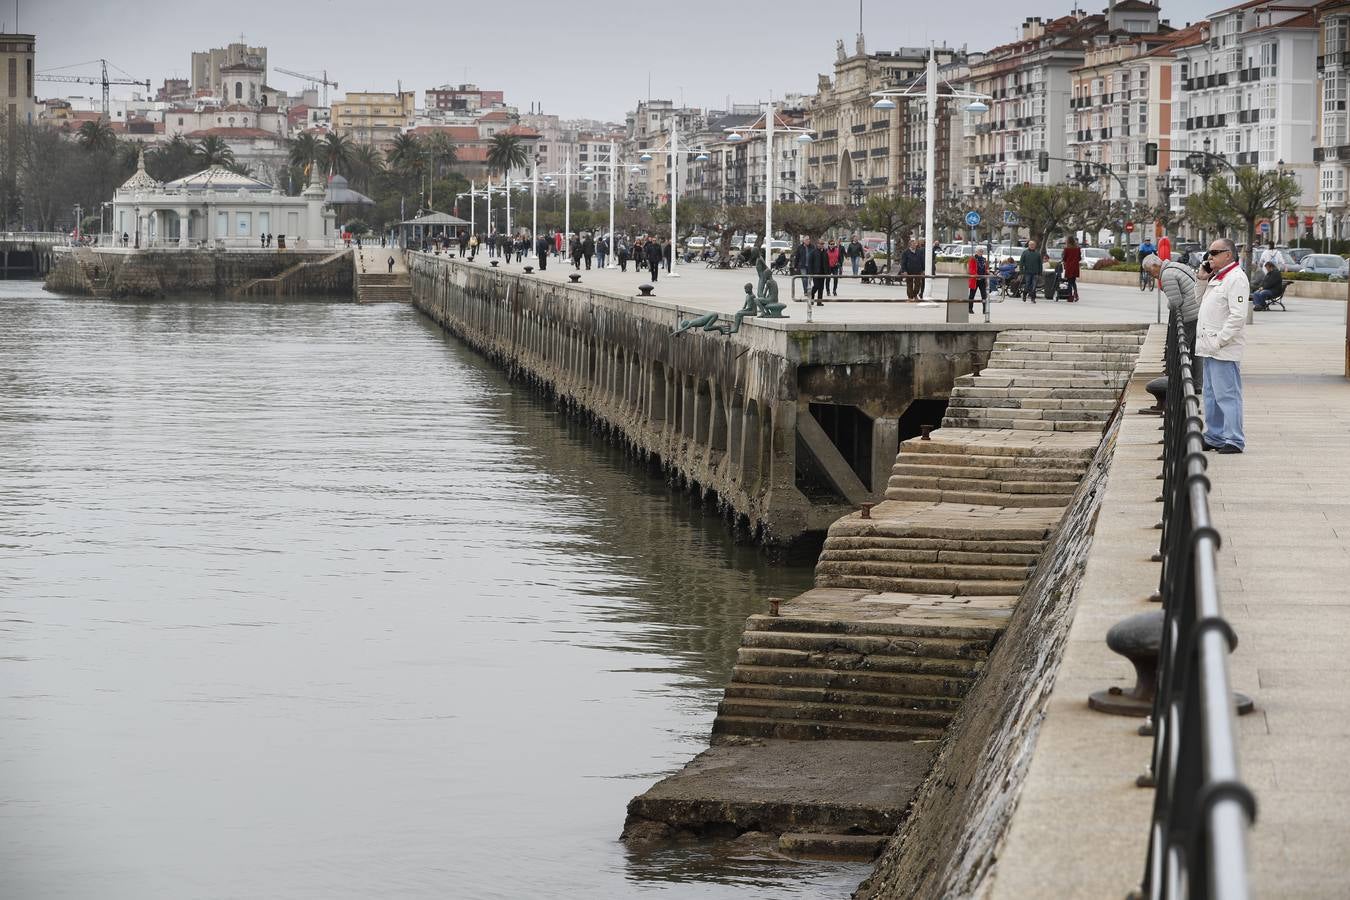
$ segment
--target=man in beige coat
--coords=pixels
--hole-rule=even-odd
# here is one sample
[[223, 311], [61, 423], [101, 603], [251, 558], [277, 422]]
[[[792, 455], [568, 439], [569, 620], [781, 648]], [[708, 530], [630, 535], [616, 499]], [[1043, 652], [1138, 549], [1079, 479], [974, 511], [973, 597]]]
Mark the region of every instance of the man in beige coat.
[[1198, 314], [1195, 355], [1203, 359], [1204, 373], [1203, 405], [1205, 422], [1204, 448], [1226, 454], [1242, 453], [1245, 447], [1243, 428], [1243, 403], [1240, 363], [1245, 345], [1245, 329], [1251, 287], [1239, 264], [1233, 241], [1223, 238], [1212, 241], [1206, 260], [1198, 274], [1201, 279], [1208, 278]]

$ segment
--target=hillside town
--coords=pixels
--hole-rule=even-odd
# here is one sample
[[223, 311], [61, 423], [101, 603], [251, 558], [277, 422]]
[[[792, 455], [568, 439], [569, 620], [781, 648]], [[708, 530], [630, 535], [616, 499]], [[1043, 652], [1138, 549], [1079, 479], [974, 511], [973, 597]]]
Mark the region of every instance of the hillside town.
[[[934, 57], [938, 76], [933, 179], [938, 233], [946, 241], [968, 240], [965, 213], [979, 211], [991, 238], [1015, 241], [1037, 236], [1046, 196], [1019, 189], [1049, 186], [1089, 194], [1049, 230], [1072, 226], [1094, 243], [1132, 244], [1167, 233], [1195, 239], [1233, 227], [1250, 230], [1254, 242], [1328, 249], [1346, 237], [1347, 77], [1350, 60], [1350, 5], [1334, 2], [1243, 2], [1200, 22], [1172, 23], [1158, 4], [1121, 0], [1096, 13], [1074, 8], [1059, 17], [1023, 19], [1018, 40], [986, 49], [953, 46], [873, 48], [862, 34], [837, 43], [833, 60], [821, 59], [815, 84], [782, 84], [771, 102], [734, 102], [726, 109], [687, 107], [666, 99], [638, 99], [623, 121], [560, 118], [533, 102], [471, 83], [406, 87], [392, 71], [387, 84], [339, 93], [340, 70], [305, 74], [269, 64], [268, 48], [241, 43], [190, 52], [190, 78], [165, 78], [146, 73], [81, 76], [45, 72], [39, 35], [8, 35], [3, 47], [9, 74], [8, 163], [0, 191], [0, 212], [9, 228], [136, 236], [126, 208], [112, 221], [112, 192], [145, 161], [143, 178], [163, 184], [215, 165], [227, 167], [252, 190], [300, 196], [320, 172], [360, 201], [340, 206], [336, 227], [382, 232], [420, 212], [445, 211], [490, 230], [505, 230], [504, 218], [486, 224], [486, 205], [499, 189], [498, 215], [534, 182], [545, 228], [599, 228], [612, 201], [626, 227], [643, 230], [675, 197], [725, 208], [779, 203], [861, 208], [874, 198], [921, 198], [927, 181], [925, 66]], [[114, 173], [53, 180], [50, 161], [19, 145], [42, 140], [43, 130], [100, 159]], [[174, 240], [184, 235], [172, 213], [144, 226], [146, 240]], [[235, 237], [282, 230], [285, 219], [277, 219], [230, 227]], [[767, 160], [766, 118], [781, 135]], [[1245, 171], [1270, 178], [1248, 184], [1237, 176]], [[1255, 196], [1233, 198], [1226, 182]], [[967, 94], [989, 98], [975, 105], [956, 98]]]

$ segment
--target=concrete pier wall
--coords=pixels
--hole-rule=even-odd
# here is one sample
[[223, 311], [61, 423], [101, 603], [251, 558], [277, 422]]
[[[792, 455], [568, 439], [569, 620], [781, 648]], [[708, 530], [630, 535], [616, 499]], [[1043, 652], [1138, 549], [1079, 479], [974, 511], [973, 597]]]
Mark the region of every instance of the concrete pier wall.
[[260, 250], [247, 252], [211, 250], [139, 250], [75, 248], [57, 248], [54, 263], [44, 283], [47, 290], [85, 296], [120, 297], [151, 297], [191, 293], [225, 296], [252, 281], [277, 277], [305, 263], [326, 263], [304, 267], [288, 278], [283, 294], [295, 296], [353, 296], [353, 269], [350, 253], [336, 254], [331, 250], [301, 251]]
[[697, 331], [671, 335], [678, 321], [702, 312], [657, 299], [623, 296], [428, 254], [409, 254], [414, 303], [437, 322], [512, 372], [531, 380], [614, 431], [639, 454], [657, 457], [670, 473], [703, 495], [713, 491], [726, 512], [767, 544], [787, 543], [808, 532], [822, 532], [843, 513], [882, 497], [901, 437], [918, 431], [919, 421], [936, 425], [956, 377], [977, 370], [992, 348], [997, 329], [984, 326], [880, 326], [872, 330], [806, 323], [799, 319], [746, 321], [738, 333], [728, 336]]

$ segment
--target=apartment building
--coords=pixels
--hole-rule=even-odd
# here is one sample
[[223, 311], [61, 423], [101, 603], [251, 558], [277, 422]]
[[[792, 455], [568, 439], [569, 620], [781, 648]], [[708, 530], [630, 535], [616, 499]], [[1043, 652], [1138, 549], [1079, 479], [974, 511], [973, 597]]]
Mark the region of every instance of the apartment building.
[[1350, 0], [1334, 0], [1320, 4], [1313, 13], [1318, 30], [1316, 67], [1317, 85], [1317, 139], [1313, 151], [1317, 172], [1316, 225], [1320, 235], [1343, 239], [1350, 230], [1346, 226], [1347, 210], [1347, 172], [1350, 168], [1350, 124], [1347, 120], [1347, 81], [1350, 77]]
[[474, 84], [462, 84], [455, 86], [447, 84], [425, 90], [425, 105], [428, 110], [440, 110], [452, 112], [471, 113], [479, 111], [505, 107], [504, 91], [484, 91]]
[[[1184, 166], [1187, 152], [1220, 154], [1230, 164], [1267, 170], [1284, 169], [1297, 177], [1304, 191], [1297, 214], [1311, 213], [1317, 202], [1318, 176], [1313, 154], [1316, 125], [1316, 69], [1319, 41], [1312, 0], [1260, 0], [1230, 7], [1214, 14], [1204, 28], [1203, 40], [1174, 50], [1171, 170], [1180, 188], [1172, 200], [1179, 204], [1188, 195], [1203, 188], [1204, 176]], [[1283, 219], [1276, 223], [1276, 237], [1282, 237]]]
[[248, 63], [266, 72], [267, 66], [267, 47], [251, 47], [242, 42], [230, 43], [226, 47], [191, 53], [191, 89], [193, 93], [206, 92], [209, 96], [224, 97], [225, 85], [221, 69], [226, 66]]
[[387, 151], [396, 136], [415, 124], [415, 93], [411, 91], [399, 92], [348, 92], [343, 100], [333, 102], [331, 110], [331, 124], [337, 133], [346, 135], [359, 144], [370, 144]]
[[[970, 118], [965, 138], [963, 185], [970, 189], [992, 180], [1007, 186], [1022, 184], [1054, 184], [1064, 182], [1068, 173], [1064, 160], [1069, 158], [1070, 138], [1065, 126], [1073, 95], [1074, 71], [1083, 67], [1089, 48], [1100, 50], [1147, 36], [1173, 31], [1159, 16], [1159, 6], [1137, 0], [1119, 0], [1097, 15], [1076, 8], [1067, 15], [1047, 21], [1038, 16], [1024, 19], [1019, 40], [992, 49], [977, 62], [971, 62], [969, 87], [993, 98], [988, 112]], [[1041, 152], [1051, 156], [1048, 171], [1040, 172], [1038, 163]]]
[[31, 34], [0, 34], [0, 71], [3, 75], [4, 93], [4, 116], [11, 136], [20, 123], [33, 123], [37, 120], [38, 108], [34, 86], [35, 66], [35, 36]]

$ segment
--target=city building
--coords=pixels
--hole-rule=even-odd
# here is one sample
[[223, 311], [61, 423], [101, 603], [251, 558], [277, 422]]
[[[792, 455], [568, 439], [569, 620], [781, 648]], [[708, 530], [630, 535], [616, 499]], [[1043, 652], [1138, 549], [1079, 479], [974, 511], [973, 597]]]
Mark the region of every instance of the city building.
[[4, 86], [3, 113], [12, 139], [15, 130], [20, 123], [32, 124], [37, 120], [39, 108], [35, 91], [35, 36], [31, 34], [8, 33], [0, 35], [0, 73]]
[[156, 94], [155, 101], [169, 103], [187, 100], [191, 97], [193, 92], [188, 79], [172, 78], [166, 78]]
[[473, 84], [463, 84], [452, 86], [448, 84], [425, 90], [425, 105], [428, 110], [439, 110], [468, 113], [505, 107], [504, 95], [503, 91], [483, 91]]
[[248, 62], [265, 72], [267, 68], [267, 49], [263, 47], [250, 47], [241, 42], [228, 44], [225, 48], [218, 48], [191, 53], [191, 90], [195, 93], [205, 90], [210, 96], [225, 97], [225, 89], [222, 67]]
[[[678, 106], [671, 100], [645, 100], [626, 116], [625, 137], [620, 155], [628, 166], [628, 179], [625, 185], [627, 202], [662, 205], [668, 201], [670, 192], [671, 154], [666, 152], [674, 143], [676, 147], [696, 147], [694, 137], [707, 129], [707, 117], [702, 109]], [[695, 153], [677, 153], [675, 162], [681, 196], [689, 192], [691, 181], [691, 167], [697, 165]], [[641, 160], [642, 155], [649, 155], [651, 160]], [[635, 174], [632, 170], [634, 165], [640, 169]]]
[[[803, 191], [835, 204], [862, 203], [868, 195], [922, 194], [927, 154], [925, 105], [921, 100], [895, 99], [896, 109], [876, 109], [872, 92], [914, 85], [921, 96], [929, 51], [924, 47], [867, 53], [863, 36], [858, 34], [854, 54], [847, 54], [842, 41], [837, 42], [834, 77], [819, 75], [816, 93], [805, 101], [806, 124], [813, 130], [815, 142], [810, 145], [804, 163]], [[944, 185], [954, 180], [951, 174], [951, 103], [940, 103], [938, 112], [935, 184]], [[958, 78], [965, 73], [967, 52], [943, 46], [933, 52], [941, 71]], [[950, 92], [946, 78], [939, 85], [939, 93]]]
[[1317, 138], [1313, 153], [1317, 168], [1316, 227], [1320, 235], [1342, 239], [1347, 233], [1347, 172], [1350, 168], [1350, 124], [1347, 120], [1347, 81], [1350, 77], [1350, 0], [1333, 0], [1318, 5], [1314, 13], [1318, 31], [1318, 46], [1316, 62], [1317, 84]]
[[115, 233], [127, 235], [127, 245], [140, 247], [171, 246], [259, 246], [262, 234], [284, 235], [288, 246], [301, 249], [308, 243], [321, 241], [334, 235], [334, 213], [328, 202], [328, 193], [320, 167], [315, 167], [311, 182], [300, 196], [288, 196], [267, 182], [215, 166], [171, 182], [159, 183], [145, 171], [143, 153], [136, 172], [114, 192], [112, 212]]
[[[1085, 52], [1083, 65], [1070, 71], [1071, 87], [1066, 125], [1068, 156], [1080, 162], [1067, 166], [1065, 179], [1100, 192], [1109, 201], [1144, 202], [1151, 206], [1172, 192], [1165, 175], [1171, 165], [1172, 75], [1176, 50], [1201, 43], [1206, 27], [1198, 23], [1176, 32], [1152, 34], [1114, 42], [1109, 34], [1099, 34]], [[1160, 149], [1157, 166], [1147, 166], [1145, 147], [1152, 143]]]
[[415, 125], [415, 93], [411, 91], [396, 92], [348, 92], [343, 100], [334, 102], [331, 111], [332, 128], [338, 133], [346, 135], [359, 144], [370, 144], [387, 151], [396, 137]]
[[[1316, 134], [1316, 64], [1318, 56], [1318, 27], [1312, 9], [1312, 0], [1258, 0], [1215, 12], [1205, 27], [1205, 39], [1175, 49], [1172, 70], [1172, 137], [1171, 172], [1177, 184], [1173, 205], [1204, 187], [1205, 179], [1227, 171], [1221, 163], [1210, 176], [1185, 166], [1187, 153], [1221, 154], [1228, 164], [1291, 172], [1304, 189], [1298, 210], [1288, 211], [1297, 216], [1308, 215], [1316, 208], [1319, 182], [1313, 153]], [[1278, 240], [1284, 238], [1285, 216], [1278, 216], [1270, 236]]]
[[[1079, 8], [1049, 22], [1037, 16], [1024, 19], [1019, 40], [992, 49], [970, 65], [969, 88], [993, 98], [986, 113], [970, 115], [965, 134], [962, 184], [971, 191], [991, 179], [1007, 187], [1022, 184], [1054, 184], [1066, 181], [1070, 137], [1065, 128], [1075, 81], [1071, 73], [1083, 66], [1088, 48], [1100, 50], [1115, 44], [1132, 42], [1140, 38], [1174, 30], [1159, 18], [1159, 7], [1141, 0], [1117, 0], [1103, 13], [1089, 14]], [[1049, 155], [1048, 171], [1040, 171], [1039, 160], [1042, 153]]]

